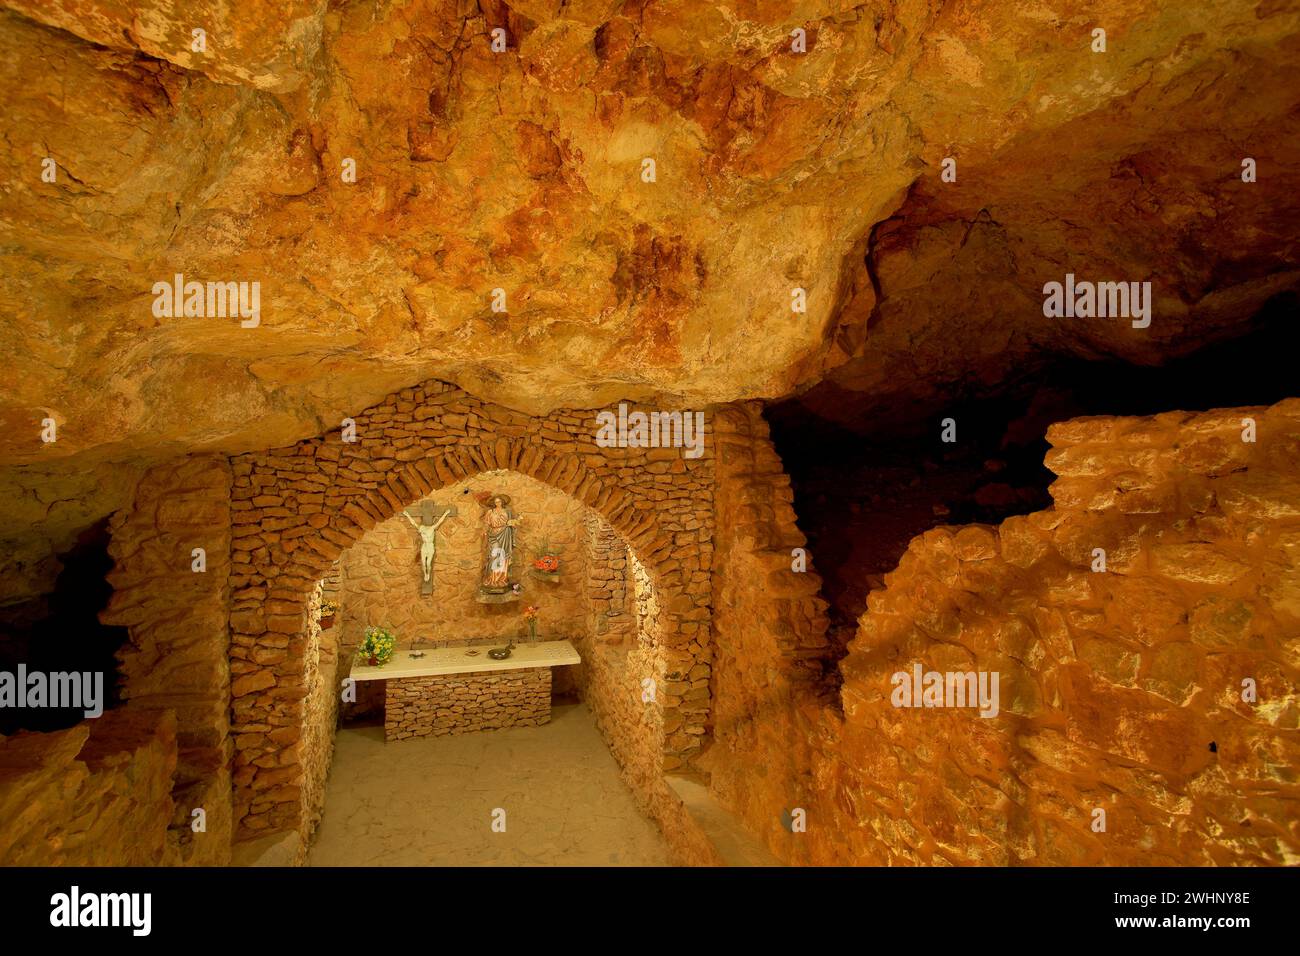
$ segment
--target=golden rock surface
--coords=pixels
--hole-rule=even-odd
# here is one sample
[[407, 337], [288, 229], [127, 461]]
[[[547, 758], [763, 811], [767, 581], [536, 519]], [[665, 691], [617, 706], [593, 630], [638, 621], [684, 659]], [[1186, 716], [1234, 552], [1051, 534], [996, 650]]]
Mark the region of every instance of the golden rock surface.
[[[77, 530], [122, 505], [144, 465], [196, 450], [233, 452], [284, 445], [329, 428], [393, 391], [434, 377], [530, 414], [635, 399], [688, 405], [788, 395], [828, 379], [807, 401], [825, 416], [863, 415], [1008, 374], [1047, 351], [1153, 362], [1236, 328], [1272, 297], [1294, 290], [1300, 16], [1294, 4], [1107, 0], [1084, 11], [1064, 0], [1036, 3], [641, 2], [453, 2], [6, 0], [0, 4], [0, 160], [9, 172], [0, 188], [0, 364], [0, 498], [5, 522], [1, 601], [40, 589]], [[1121, 321], [1044, 319], [1041, 286], [1069, 272], [1095, 280], [1152, 281], [1156, 319], [1143, 331]], [[260, 324], [245, 329], [237, 317], [156, 317], [152, 287], [180, 273], [189, 281], [260, 282]], [[1242, 158], [1258, 161], [1258, 182], [1241, 182]], [[943, 158], [957, 159], [957, 182], [940, 181]], [[40, 441], [42, 420], [57, 422], [58, 442]], [[806, 290], [807, 312], [791, 311], [793, 288]], [[806, 53], [791, 52], [794, 29], [806, 30]], [[1092, 51], [1095, 27], [1107, 31], [1106, 52]], [[492, 312], [493, 289], [505, 291], [506, 312]], [[41, 179], [45, 158], [58, 168], [54, 183]], [[494, 29], [505, 30], [505, 51], [492, 51]]]

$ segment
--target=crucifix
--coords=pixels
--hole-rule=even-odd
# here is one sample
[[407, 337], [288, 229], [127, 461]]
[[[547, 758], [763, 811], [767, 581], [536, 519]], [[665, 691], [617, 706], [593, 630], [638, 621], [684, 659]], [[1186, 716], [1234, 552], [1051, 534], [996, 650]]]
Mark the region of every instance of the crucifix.
[[[421, 595], [429, 595], [433, 594], [433, 563], [436, 551], [436, 533], [438, 528], [448, 517], [457, 515], [458, 511], [455, 505], [448, 505], [435, 520], [435, 512], [440, 509], [434, 502], [427, 500], [420, 503], [418, 513], [409, 508], [402, 512], [420, 536], [420, 558], [422, 574]], [[417, 513], [420, 519], [416, 521]]]

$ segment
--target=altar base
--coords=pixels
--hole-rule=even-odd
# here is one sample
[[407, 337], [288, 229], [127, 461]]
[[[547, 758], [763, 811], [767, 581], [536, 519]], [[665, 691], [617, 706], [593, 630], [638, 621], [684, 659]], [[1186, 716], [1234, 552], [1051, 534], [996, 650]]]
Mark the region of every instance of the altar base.
[[551, 671], [548, 666], [502, 672], [486, 672], [411, 678], [387, 681], [385, 708], [385, 737], [390, 741], [418, 737], [454, 735], [517, 726], [538, 726], [549, 722], [551, 710]]

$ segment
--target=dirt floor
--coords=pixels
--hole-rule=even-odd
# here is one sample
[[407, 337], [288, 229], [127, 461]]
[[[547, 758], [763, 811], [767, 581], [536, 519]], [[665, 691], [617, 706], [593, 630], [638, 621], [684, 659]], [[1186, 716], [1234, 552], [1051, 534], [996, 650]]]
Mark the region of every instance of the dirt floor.
[[[322, 819], [307, 865], [478, 866], [559, 865], [588, 866], [660, 866], [669, 864], [667, 846], [655, 825], [638, 810], [584, 703], [556, 703], [549, 725], [384, 743], [382, 726], [339, 730]], [[493, 813], [504, 809], [505, 832], [493, 832]]]

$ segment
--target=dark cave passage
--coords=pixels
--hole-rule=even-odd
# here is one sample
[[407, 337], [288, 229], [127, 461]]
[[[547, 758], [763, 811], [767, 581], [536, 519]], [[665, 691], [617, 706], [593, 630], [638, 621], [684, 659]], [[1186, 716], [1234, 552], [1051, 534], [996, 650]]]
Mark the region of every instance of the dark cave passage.
[[[895, 416], [882, 423], [863, 420], [852, 430], [819, 418], [796, 398], [772, 404], [766, 410], [773, 440], [793, 483], [796, 513], [830, 608], [832, 648], [836, 661], [845, 654], [871, 590], [883, 586], [883, 576], [896, 567], [912, 538], [935, 526], [997, 522], [1052, 506], [1048, 488], [1055, 476], [1042, 464], [1049, 447], [1044, 434], [1051, 423], [1088, 415], [1150, 415], [1173, 410], [1197, 411], [1223, 407], [1271, 404], [1296, 393], [1295, 359], [1300, 352], [1300, 300], [1290, 293], [1274, 298], [1255, 315], [1247, 332], [1232, 340], [1206, 345], [1189, 355], [1152, 368], [1120, 362], [1054, 359], [983, 394], [956, 399], [943, 411], [920, 410], [915, 417]], [[943, 442], [945, 418], [955, 423], [955, 441]]]
[[[0, 623], [0, 671], [16, 674], [21, 663], [28, 674], [97, 673], [102, 675], [101, 707], [106, 711], [120, 704], [116, 652], [128, 639], [127, 628], [102, 625], [97, 616], [107, 604], [113, 590], [105, 578], [113, 565], [107, 549], [109, 543], [108, 518], [85, 529], [69, 551], [59, 556], [63, 566], [51, 593], [26, 605], [8, 609]], [[0, 707], [0, 734], [10, 735], [19, 730], [47, 732], [71, 727], [85, 719], [82, 708], [22, 707]]]

